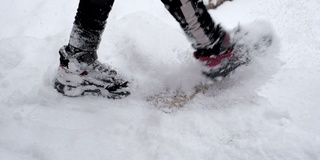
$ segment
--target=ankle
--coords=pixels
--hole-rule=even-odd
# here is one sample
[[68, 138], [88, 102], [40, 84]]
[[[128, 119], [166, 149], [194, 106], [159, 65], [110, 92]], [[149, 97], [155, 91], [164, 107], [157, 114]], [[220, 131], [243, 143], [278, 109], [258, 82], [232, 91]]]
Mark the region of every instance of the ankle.
[[95, 62], [98, 58], [96, 51], [83, 51], [80, 49], [74, 47], [69, 44], [70, 45], [64, 46], [59, 50], [60, 58], [60, 62], [62, 66], [67, 66], [70, 61], [70, 59], [75, 59], [80, 63], [93, 64], [91, 63]]
[[226, 53], [233, 46], [229, 35], [228, 33], [223, 33], [225, 34], [222, 34], [221, 38], [217, 40], [218, 41], [213, 44], [215, 45], [211, 45], [203, 48], [199, 48], [194, 52], [194, 56], [197, 60], [198, 59], [202, 57], [209, 57], [222, 55]]

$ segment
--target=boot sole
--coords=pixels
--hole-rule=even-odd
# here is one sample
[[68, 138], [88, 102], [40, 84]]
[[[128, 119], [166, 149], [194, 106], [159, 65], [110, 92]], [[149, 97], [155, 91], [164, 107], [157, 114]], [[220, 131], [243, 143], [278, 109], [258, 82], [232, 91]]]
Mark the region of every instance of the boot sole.
[[120, 99], [126, 97], [130, 95], [130, 92], [128, 91], [117, 91], [119, 92], [114, 91], [114, 92], [106, 90], [105, 88], [94, 85], [82, 85], [76, 86], [66, 85], [60, 82], [56, 79], [54, 83], [54, 87], [57, 91], [65, 96], [72, 97], [92, 96], [99, 96], [111, 99]]

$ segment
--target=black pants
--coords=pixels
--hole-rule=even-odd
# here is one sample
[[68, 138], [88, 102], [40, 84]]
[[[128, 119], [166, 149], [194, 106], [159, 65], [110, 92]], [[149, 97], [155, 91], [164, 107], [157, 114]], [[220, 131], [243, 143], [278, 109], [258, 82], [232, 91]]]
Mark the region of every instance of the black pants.
[[[202, 1], [196, 0], [162, 0], [162, 1], [166, 8], [177, 21], [180, 25], [186, 34], [192, 41], [192, 46], [196, 49], [209, 49], [213, 47], [216, 47], [220, 38], [225, 35], [225, 31], [218, 25], [216, 25], [207, 11], [205, 6]], [[70, 38], [69, 44], [73, 46], [82, 50], [89, 51], [96, 51], [98, 47], [101, 40], [101, 36], [105, 27], [109, 12], [111, 11], [114, 1], [115, 0], [80, 0], [74, 24]]]

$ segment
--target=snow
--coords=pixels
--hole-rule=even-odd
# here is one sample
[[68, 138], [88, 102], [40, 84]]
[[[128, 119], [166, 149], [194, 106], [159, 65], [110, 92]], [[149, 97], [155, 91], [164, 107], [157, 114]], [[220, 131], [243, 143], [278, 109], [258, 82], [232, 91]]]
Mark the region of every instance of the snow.
[[112, 100], [96, 97], [68, 98], [57, 93], [51, 86], [58, 64], [58, 48], [67, 43], [78, 1], [74, 0], [66, 2], [61, 0], [50, 1], [38, 0], [29, 1], [4, 0], [0, 2], [1, 9], [0, 20], [1, 27], [0, 34], [0, 160], [62, 160], [140, 159], [243, 159], [320, 160], [320, 83], [320, 42], [320, 15], [319, 11], [320, 3], [316, 0], [303, 1], [277, 0], [262, 1], [236, 0], [224, 4], [215, 11], [210, 11], [213, 18], [227, 28], [231, 29], [240, 23], [255, 28], [261, 21], [269, 27], [259, 29], [274, 33], [277, 38], [274, 45], [267, 55], [258, 57], [248, 66], [241, 67], [236, 73], [204, 94], [199, 94], [185, 106], [167, 113], [145, 101], [146, 96], [166, 91], [165, 89], [191, 91], [193, 86], [204, 79], [198, 74], [201, 68], [192, 57], [192, 49], [178, 25], [159, 1], [148, 0], [134, 1], [117, 0], [111, 13], [99, 52], [99, 59], [104, 63], [110, 64], [131, 81], [132, 96], [119, 100]]

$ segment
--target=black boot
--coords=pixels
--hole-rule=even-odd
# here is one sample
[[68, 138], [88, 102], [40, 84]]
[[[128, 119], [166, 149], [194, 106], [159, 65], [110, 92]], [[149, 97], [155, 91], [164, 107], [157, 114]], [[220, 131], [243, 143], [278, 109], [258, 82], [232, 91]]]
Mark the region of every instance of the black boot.
[[60, 65], [56, 79], [55, 84], [55, 88], [61, 93], [67, 96], [75, 97], [79, 96], [90, 95], [96, 95], [116, 99], [122, 98], [129, 95], [130, 93], [128, 90], [128, 81], [123, 80], [117, 73], [117, 72], [110, 67], [101, 63], [97, 60], [97, 56], [95, 52], [87, 52], [79, 50], [71, 46], [64, 46], [59, 50], [60, 56]]

